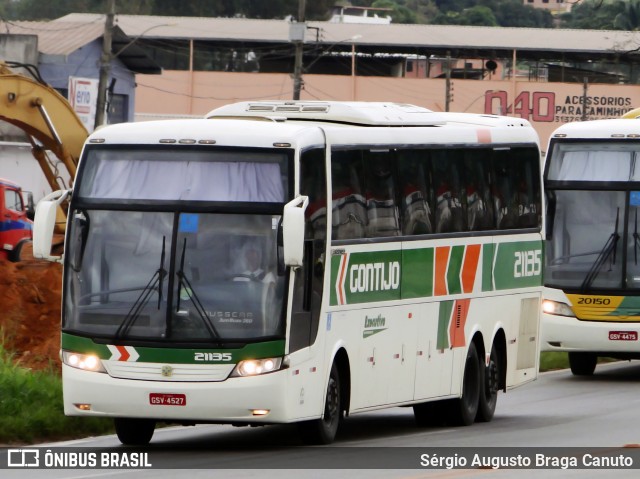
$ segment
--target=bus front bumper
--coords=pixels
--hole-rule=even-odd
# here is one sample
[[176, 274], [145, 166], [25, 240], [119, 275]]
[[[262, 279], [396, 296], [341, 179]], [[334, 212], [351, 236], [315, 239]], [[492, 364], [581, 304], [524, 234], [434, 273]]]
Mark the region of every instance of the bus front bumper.
[[559, 316], [543, 313], [541, 323], [541, 351], [593, 352], [619, 352], [624, 353], [637, 351], [640, 355], [640, 323], [635, 323], [622, 324], [599, 321], [588, 321], [580, 320], [574, 317]]
[[289, 422], [285, 395], [287, 375], [285, 370], [259, 376], [231, 378], [223, 381], [208, 382], [149, 381], [114, 378], [105, 373], [85, 371], [62, 364], [64, 411], [68, 416], [89, 416], [147, 418], [156, 420], [260, 424]]

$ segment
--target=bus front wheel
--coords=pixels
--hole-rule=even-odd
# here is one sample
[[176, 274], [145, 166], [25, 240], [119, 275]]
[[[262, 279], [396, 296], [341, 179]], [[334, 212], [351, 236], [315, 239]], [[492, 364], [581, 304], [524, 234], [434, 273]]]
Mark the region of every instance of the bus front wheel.
[[139, 446], [146, 445], [149, 443], [154, 433], [155, 427], [155, 421], [144, 419], [122, 418], [115, 418], [114, 422], [116, 433], [122, 444], [127, 445]]
[[569, 352], [568, 357], [571, 371], [573, 375], [580, 376], [590, 376], [594, 373], [597, 362], [597, 355], [592, 353], [580, 352]]
[[303, 422], [299, 424], [299, 428], [300, 434], [304, 442], [308, 444], [329, 444], [333, 441], [335, 437], [342, 418], [342, 396], [340, 376], [336, 363], [332, 365], [327, 387], [323, 417], [315, 420]]

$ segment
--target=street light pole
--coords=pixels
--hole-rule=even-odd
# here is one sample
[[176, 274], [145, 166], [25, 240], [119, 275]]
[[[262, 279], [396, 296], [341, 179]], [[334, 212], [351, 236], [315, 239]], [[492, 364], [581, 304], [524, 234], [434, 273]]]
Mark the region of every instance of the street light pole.
[[[295, 42], [295, 51], [294, 70], [293, 77], [294, 85], [293, 100], [300, 100], [300, 94], [302, 87], [302, 78], [303, 56], [304, 38]], [[299, 0], [297, 23], [304, 25], [305, 19], [305, 7], [306, 0]]]
[[107, 13], [104, 32], [100, 68], [96, 114], [94, 127], [96, 128], [104, 124], [106, 119], [106, 103], [107, 87], [109, 80], [111, 59], [112, 41], [115, 12], [115, 0], [110, 0], [109, 13]]

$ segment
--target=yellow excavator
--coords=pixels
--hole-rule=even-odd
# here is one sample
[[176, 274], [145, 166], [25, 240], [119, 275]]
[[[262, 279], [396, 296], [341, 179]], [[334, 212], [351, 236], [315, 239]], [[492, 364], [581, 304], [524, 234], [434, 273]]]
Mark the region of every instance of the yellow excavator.
[[[40, 78], [36, 66], [0, 61], [0, 120], [5, 121], [19, 128], [25, 132], [32, 146], [32, 153], [38, 162], [53, 192], [71, 186], [64, 184], [57, 167], [49, 158], [49, 152], [55, 155], [62, 163], [67, 170], [71, 183], [75, 177], [78, 161], [88, 132], [66, 99]], [[66, 222], [66, 205], [62, 205], [58, 210], [57, 225], [56, 230], [63, 234]], [[18, 67], [24, 68], [34, 77], [32, 78], [14, 71]]]

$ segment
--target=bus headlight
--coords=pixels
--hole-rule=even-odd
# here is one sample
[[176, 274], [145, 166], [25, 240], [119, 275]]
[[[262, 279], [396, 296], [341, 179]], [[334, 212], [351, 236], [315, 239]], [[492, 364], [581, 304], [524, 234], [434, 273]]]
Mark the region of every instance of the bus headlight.
[[82, 354], [69, 351], [62, 351], [62, 360], [65, 365], [79, 369], [88, 371], [101, 372], [106, 372], [100, 359], [95, 354]]
[[282, 368], [283, 362], [281, 357], [277, 357], [275, 358], [269, 358], [250, 360], [243, 360], [238, 363], [231, 374], [231, 377], [241, 377], [254, 376], [274, 372]]
[[547, 299], [543, 301], [542, 306], [543, 311], [548, 314], [554, 315], [572, 317], [576, 317], [573, 311], [569, 305], [565, 303], [549, 300]]

